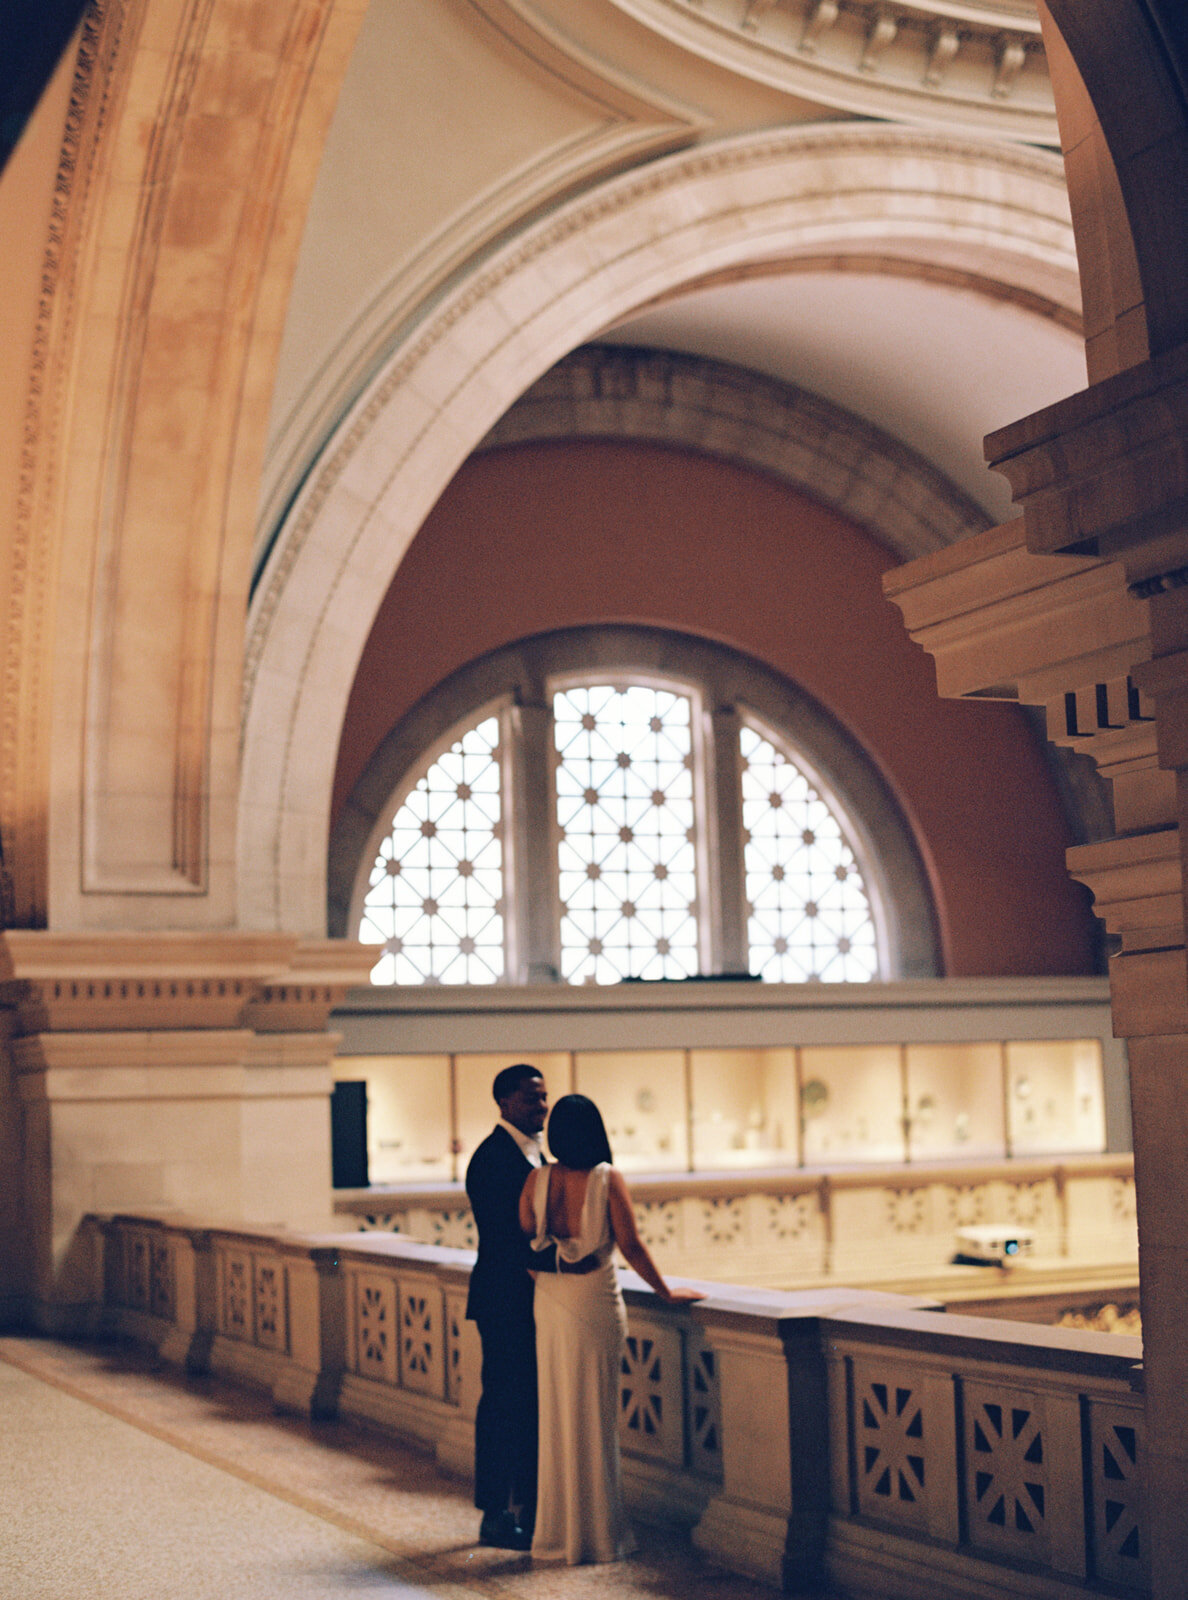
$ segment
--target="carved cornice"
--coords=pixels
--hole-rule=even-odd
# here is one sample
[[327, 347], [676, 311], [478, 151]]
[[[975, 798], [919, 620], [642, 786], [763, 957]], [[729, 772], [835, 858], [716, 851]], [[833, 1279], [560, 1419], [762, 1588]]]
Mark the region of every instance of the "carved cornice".
[[1090, 781], [1091, 768], [1078, 771], [1065, 751], [1092, 758], [1102, 778], [1113, 780], [1117, 826], [1148, 826], [1167, 798], [1158, 780], [1150, 778], [1156, 762], [1152, 706], [1134, 681], [1151, 652], [1148, 609], [1130, 597], [1120, 565], [1087, 556], [1037, 556], [1027, 549], [1022, 517], [932, 556], [924, 557], [886, 575], [883, 590], [902, 613], [911, 638], [934, 657], [941, 696], [1009, 699], [1044, 708], [1047, 735], [1064, 767], [1070, 795], [1089, 838], [1108, 830], [1108, 811], [1100, 785]]
[[860, 114], [902, 118], [1052, 144], [1058, 143], [1053, 98], [1035, 7], [1027, 0], [912, 0], [891, 4], [884, 0], [613, 0], [637, 21], [701, 56], [748, 77], [803, 97]]
[[12, 930], [0, 935], [0, 1004], [15, 1011], [18, 1030], [25, 1035], [49, 1032], [104, 1032], [249, 1029], [263, 1034], [323, 1031], [330, 1011], [353, 988], [367, 980], [375, 951], [349, 941], [304, 940], [278, 933], [53, 934], [45, 931]]
[[1118, 565], [1088, 556], [1037, 556], [1025, 546], [1023, 519], [1018, 519], [944, 552], [912, 562], [884, 577], [884, 592], [901, 611], [911, 636], [936, 659], [939, 692], [944, 696], [998, 697], [1044, 706], [1085, 685], [1109, 681], [1150, 656], [1150, 639], [1145, 608], [1133, 604]]

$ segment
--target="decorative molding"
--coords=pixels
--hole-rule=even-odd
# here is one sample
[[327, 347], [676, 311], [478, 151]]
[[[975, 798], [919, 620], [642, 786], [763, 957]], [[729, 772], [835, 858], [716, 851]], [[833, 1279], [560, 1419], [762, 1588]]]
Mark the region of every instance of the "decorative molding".
[[[23, 1034], [55, 1036], [58, 1052], [85, 1031], [89, 1035], [136, 1030], [198, 1030], [190, 1041], [196, 1058], [203, 1056], [203, 1039], [218, 1030], [255, 1029], [260, 1035], [306, 1033], [320, 1035], [323, 1058], [327, 1016], [352, 988], [365, 981], [373, 956], [366, 948], [344, 941], [301, 941], [290, 935], [264, 933], [56, 935], [26, 929], [0, 933], [0, 1002], [14, 1008]], [[99, 1047], [91, 1040], [83, 1049], [79, 1064]]]
[[855, 113], [976, 130], [1000, 137], [1053, 145], [1058, 143], [1054, 102], [1036, 9], [1031, 0], [910, 0], [889, 6], [884, 0], [614, 0], [640, 24], [721, 67], [802, 98]]
[[115, 68], [138, 29], [146, 0], [93, 0], [84, 13], [51, 208], [27, 384], [14, 523], [10, 548], [7, 616], [3, 619], [3, 702], [0, 708], [0, 817], [13, 867], [13, 926], [38, 927], [46, 918], [48, 826], [48, 690], [46, 625], [50, 586], [57, 563], [57, 544], [43, 530], [57, 526], [53, 504], [59, 493], [64, 376], [78, 312], [79, 253], [88, 228], [99, 156], [123, 83]]

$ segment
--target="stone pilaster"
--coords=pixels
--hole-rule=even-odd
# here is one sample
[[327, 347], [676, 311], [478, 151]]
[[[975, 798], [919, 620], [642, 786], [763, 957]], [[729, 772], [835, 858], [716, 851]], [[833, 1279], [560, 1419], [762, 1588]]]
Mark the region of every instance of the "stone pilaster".
[[329, 1225], [331, 1213], [329, 1099], [335, 1038], [325, 1030], [329, 1012], [350, 987], [366, 979], [371, 953], [356, 945], [266, 933], [64, 935], [11, 930], [0, 936], [0, 998], [7, 1030], [2, 1191], [20, 1197], [29, 1249], [23, 1272], [5, 1285], [10, 1315], [22, 1311], [41, 1327], [70, 1327], [72, 1308], [90, 1298], [94, 1262], [78, 1224], [84, 1213], [146, 1208], [308, 1228]]
[[1095, 894], [1096, 907], [1119, 946], [1110, 967], [1115, 1032], [1129, 1041], [1146, 1385], [1151, 1564], [1156, 1599], [1188, 1594], [1188, 1527], [1180, 1511], [1188, 1496], [1188, 1072], [1188, 962], [1185, 950], [1185, 806], [1188, 801], [1188, 348], [1181, 348], [1119, 374], [987, 438], [987, 457], [1010, 481], [1021, 520], [899, 570], [887, 584], [914, 637], [935, 655], [942, 695], [995, 695], [1045, 706], [1049, 738], [1092, 756], [1114, 791], [1115, 835], [1069, 851], [1069, 870]]

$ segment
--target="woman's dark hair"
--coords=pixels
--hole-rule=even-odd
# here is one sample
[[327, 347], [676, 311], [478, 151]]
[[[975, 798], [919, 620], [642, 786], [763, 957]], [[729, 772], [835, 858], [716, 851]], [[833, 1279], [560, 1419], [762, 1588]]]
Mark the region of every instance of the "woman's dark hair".
[[578, 1170], [589, 1170], [600, 1163], [614, 1161], [600, 1110], [593, 1101], [581, 1094], [567, 1094], [556, 1102], [549, 1117], [547, 1131], [549, 1149], [555, 1160], [567, 1167]]

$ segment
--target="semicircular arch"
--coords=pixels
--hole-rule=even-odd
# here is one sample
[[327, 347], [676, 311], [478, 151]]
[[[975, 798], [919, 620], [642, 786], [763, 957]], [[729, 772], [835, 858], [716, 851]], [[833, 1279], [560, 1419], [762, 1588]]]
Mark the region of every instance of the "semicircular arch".
[[862, 526], [906, 562], [988, 528], [989, 516], [920, 454], [862, 418], [809, 391], [724, 362], [669, 351], [591, 343], [564, 357], [506, 411], [475, 451], [553, 439], [624, 438], [676, 446], [739, 463], [772, 475]]
[[336, 745], [354, 673], [376, 609], [422, 520], [461, 463], [520, 394], [570, 350], [646, 301], [709, 272], [802, 253], [877, 252], [974, 270], [1055, 301], [1077, 304], [1075, 253], [1059, 160], [1042, 152], [997, 147], [899, 128], [817, 126], [736, 138], [658, 161], [566, 203], [475, 267], [398, 345], [325, 448], [271, 546], [248, 620], [239, 841], [240, 918], [244, 925], [321, 931], [324, 913], [326, 840]]

